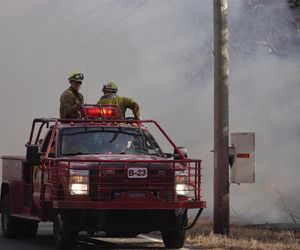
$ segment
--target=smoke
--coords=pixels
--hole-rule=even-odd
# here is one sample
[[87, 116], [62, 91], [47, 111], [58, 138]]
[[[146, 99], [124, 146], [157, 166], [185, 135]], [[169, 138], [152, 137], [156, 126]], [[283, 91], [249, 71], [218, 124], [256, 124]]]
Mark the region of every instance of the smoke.
[[231, 58], [230, 103], [230, 121], [231, 131], [254, 131], [256, 135], [256, 183], [252, 185], [232, 186], [231, 191], [232, 202], [231, 206], [238, 209], [242, 215], [246, 211], [243, 217], [256, 222], [276, 222], [285, 219], [284, 214], [277, 209], [276, 202], [279, 198], [276, 189], [283, 190], [287, 189], [294, 193], [298, 192], [300, 187], [298, 183], [299, 163], [300, 158], [298, 153], [299, 149], [300, 119], [296, 114], [299, 109], [300, 103], [298, 96], [300, 92], [299, 77], [299, 44], [299, 34], [292, 29], [293, 14], [284, 1], [261, 1], [262, 5], [252, 0], [244, 4], [240, 1], [234, 5], [231, 1], [231, 14], [240, 13], [231, 23]]
[[[213, 112], [213, 0], [162, 0], [158, 1], [140, 0], [103, 0], [71, 1], [29, 0], [25, 3], [14, 0], [1, 0], [0, 19], [0, 29], [2, 33], [0, 43], [1, 58], [0, 69], [2, 78], [0, 98], [2, 119], [0, 134], [1, 141], [0, 148], [1, 154], [24, 154], [24, 145], [28, 140], [32, 119], [36, 117], [58, 117], [59, 96], [68, 86], [67, 77], [72, 70], [80, 70], [86, 75], [81, 91], [84, 95], [86, 103], [96, 103], [100, 96], [102, 85], [109, 80], [119, 84], [120, 95], [131, 97], [138, 101], [142, 109], [142, 117], [157, 120], [177, 144], [189, 147], [189, 157], [203, 159], [203, 198], [208, 201], [207, 213], [212, 212], [213, 161]], [[278, 1], [265, 1], [259, 8], [249, 4], [255, 1], [229, 1], [230, 41], [230, 128], [231, 132], [248, 131], [256, 133], [256, 183], [251, 185], [231, 185], [231, 200], [232, 214], [253, 222], [262, 221], [276, 221], [286, 218], [276, 207], [277, 189], [299, 190], [298, 178], [299, 168], [299, 117], [297, 113], [300, 105], [299, 64], [298, 48], [290, 37], [283, 36], [288, 43], [290, 50], [281, 47], [277, 42], [269, 46], [267, 42], [282, 34], [291, 34], [288, 25], [283, 19], [292, 15], [286, 6], [279, 7]]]

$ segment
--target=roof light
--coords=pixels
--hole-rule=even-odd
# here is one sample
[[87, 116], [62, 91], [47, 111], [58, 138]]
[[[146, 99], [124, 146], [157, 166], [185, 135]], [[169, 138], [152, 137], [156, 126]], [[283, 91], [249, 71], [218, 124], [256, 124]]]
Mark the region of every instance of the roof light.
[[83, 115], [84, 118], [89, 119], [111, 119], [118, 118], [118, 108], [114, 106], [101, 107], [97, 106], [84, 106], [82, 111]]
[[101, 109], [98, 107], [85, 107], [86, 118], [100, 118], [101, 114]]
[[104, 107], [102, 108], [101, 109], [101, 118], [116, 118], [117, 116], [118, 111], [116, 107]]

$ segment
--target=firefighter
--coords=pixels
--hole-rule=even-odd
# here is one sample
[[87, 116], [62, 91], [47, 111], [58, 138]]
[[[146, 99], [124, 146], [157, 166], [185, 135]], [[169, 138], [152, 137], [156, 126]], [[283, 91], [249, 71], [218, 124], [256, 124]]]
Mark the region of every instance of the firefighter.
[[133, 100], [133, 99], [117, 95], [118, 88], [116, 84], [112, 82], [106, 83], [103, 87], [102, 91], [104, 95], [102, 96], [98, 102], [98, 104], [103, 105], [111, 105], [118, 106], [120, 110], [120, 114], [121, 113], [119, 118], [124, 119], [127, 108], [131, 109], [135, 119], [137, 120], [140, 119], [140, 109], [138, 103]]
[[81, 118], [81, 116], [80, 109], [84, 102], [84, 98], [82, 94], [79, 92], [84, 76], [82, 73], [75, 71], [70, 74], [70, 75], [68, 79], [70, 86], [68, 89], [63, 92], [60, 98], [60, 118], [63, 119], [77, 119]]

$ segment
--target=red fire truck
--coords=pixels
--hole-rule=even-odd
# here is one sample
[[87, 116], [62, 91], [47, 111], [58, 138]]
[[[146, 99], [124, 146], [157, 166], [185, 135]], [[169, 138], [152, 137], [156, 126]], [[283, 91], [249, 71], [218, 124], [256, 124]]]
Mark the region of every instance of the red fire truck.
[[[152, 120], [113, 119], [117, 112], [115, 107], [106, 107], [84, 106], [84, 112], [86, 119], [69, 120], [51, 119], [34, 119], [28, 143], [26, 156], [2, 156], [1, 216], [3, 236], [7, 238], [14, 238], [19, 236], [31, 238], [36, 236], [39, 221], [53, 221], [54, 241], [59, 248], [70, 248], [75, 244], [80, 231], [85, 231], [91, 234], [103, 230], [109, 237], [134, 237], [141, 233], [148, 233], [152, 231], [161, 231], [163, 242], [167, 248], [182, 248], [185, 242], [186, 231], [194, 225], [206, 204], [201, 198], [201, 160], [187, 159], [183, 151], [175, 145], [158, 123]], [[163, 152], [148, 128], [151, 124], [158, 129], [175, 152], [169, 153]], [[187, 216], [188, 209], [198, 209], [195, 217], [189, 223]]]

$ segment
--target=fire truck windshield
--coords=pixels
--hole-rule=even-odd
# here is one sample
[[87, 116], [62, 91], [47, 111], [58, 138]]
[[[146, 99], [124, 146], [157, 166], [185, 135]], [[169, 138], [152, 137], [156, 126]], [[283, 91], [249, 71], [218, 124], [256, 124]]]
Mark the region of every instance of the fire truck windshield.
[[81, 155], [92, 154], [137, 154], [156, 155], [164, 158], [164, 155], [160, 148], [152, 136], [147, 132], [143, 131], [139, 128], [117, 127], [82, 127], [72, 128], [63, 128], [60, 135], [60, 141], [59, 154], [62, 156]]

